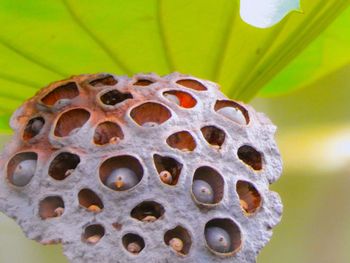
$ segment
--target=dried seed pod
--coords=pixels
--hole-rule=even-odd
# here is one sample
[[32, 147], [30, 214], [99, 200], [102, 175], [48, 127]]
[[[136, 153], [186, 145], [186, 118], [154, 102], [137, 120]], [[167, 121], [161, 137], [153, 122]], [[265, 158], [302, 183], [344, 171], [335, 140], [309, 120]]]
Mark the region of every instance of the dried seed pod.
[[6, 147], [0, 158], [0, 210], [18, 221], [27, 236], [43, 243], [48, 243], [52, 240], [63, 242], [66, 257], [72, 262], [130, 262], [202, 262], [227, 263], [231, 262], [252, 263], [270, 238], [272, 229], [280, 220], [282, 207], [279, 196], [269, 190], [269, 185], [279, 178], [281, 170], [281, 161], [274, 139], [275, 128], [264, 114], [258, 113], [248, 105], [228, 99], [220, 91], [217, 84], [190, 76], [175, 73], [162, 77], [152, 74], [138, 74], [131, 78], [109, 74], [84, 75], [72, 77], [49, 85], [23, 104], [13, 115], [10, 126], [14, 128], [14, 138]]

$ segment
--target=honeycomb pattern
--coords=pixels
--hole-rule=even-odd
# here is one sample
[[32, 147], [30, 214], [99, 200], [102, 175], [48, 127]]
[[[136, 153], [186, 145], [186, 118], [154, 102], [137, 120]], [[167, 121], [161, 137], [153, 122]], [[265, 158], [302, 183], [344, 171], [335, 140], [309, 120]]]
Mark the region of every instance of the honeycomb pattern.
[[16, 220], [28, 237], [44, 244], [63, 243], [65, 256], [73, 262], [255, 262], [259, 252], [270, 239], [273, 227], [280, 221], [282, 207], [279, 195], [269, 190], [269, 185], [279, 178], [281, 171], [281, 159], [274, 140], [275, 127], [263, 114], [255, 112], [250, 106], [230, 100], [221, 93], [216, 83], [177, 73], [162, 77], [152, 74], [138, 74], [131, 78], [108, 74], [82, 75], [54, 83], [43, 89], [15, 112], [11, 120], [11, 125], [15, 132], [13, 139], [7, 146], [1, 156], [0, 198], [0, 210]]

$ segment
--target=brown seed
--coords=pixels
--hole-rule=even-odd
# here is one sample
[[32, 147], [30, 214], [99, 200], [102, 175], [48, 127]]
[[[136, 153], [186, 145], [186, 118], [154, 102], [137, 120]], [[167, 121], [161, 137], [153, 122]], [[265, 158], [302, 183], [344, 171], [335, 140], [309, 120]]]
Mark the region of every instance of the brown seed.
[[101, 211], [101, 208], [99, 206], [95, 205], [91, 205], [87, 208], [88, 210], [88, 211], [97, 213]]
[[101, 236], [99, 235], [95, 235], [88, 237], [86, 240], [88, 243], [95, 244], [101, 239]]
[[241, 199], [240, 202], [241, 207], [247, 212], [249, 208], [249, 207], [248, 203]]
[[60, 207], [56, 208], [54, 211], [55, 217], [60, 217], [64, 212], [64, 208]]
[[172, 238], [169, 242], [170, 248], [171, 246], [173, 250], [174, 249], [177, 252], [181, 252], [183, 248], [184, 245], [182, 240], [178, 238]]
[[136, 254], [140, 252], [141, 251], [141, 247], [138, 243], [134, 242], [132, 242], [128, 244], [127, 249], [130, 253]]
[[165, 170], [161, 172], [160, 173], [160, 178], [162, 181], [163, 182], [166, 184], [171, 184], [172, 182], [172, 176], [170, 172], [166, 170]]

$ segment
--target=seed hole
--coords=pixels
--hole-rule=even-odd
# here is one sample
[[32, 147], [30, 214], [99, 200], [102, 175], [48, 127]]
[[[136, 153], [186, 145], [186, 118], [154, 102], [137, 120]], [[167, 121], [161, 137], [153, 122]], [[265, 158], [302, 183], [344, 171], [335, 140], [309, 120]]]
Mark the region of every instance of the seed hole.
[[164, 207], [160, 204], [156, 202], [152, 201], [144, 201], [135, 207], [131, 212], [131, 217], [132, 217], [143, 222], [153, 222], [157, 220], [162, 217], [165, 211]]
[[36, 170], [37, 164], [38, 155], [36, 153], [32, 152], [22, 152], [24, 153], [19, 153], [12, 157], [12, 159], [8, 162], [7, 171], [7, 178], [10, 183], [15, 186], [21, 187], [26, 186], [30, 182], [34, 175]]
[[234, 254], [240, 249], [242, 241], [241, 238], [241, 232], [237, 224], [230, 219], [226, 218], [221, 219], [214, 219], [208, 222], [205, 227], [205, 237], [207, 245], [211, 251], [215, 254], [220, 255], [229, 256]]
[[199, 91], [204, 91], [208, 89], [203, 85], [203, 84], [196, 80], [192, 79], [181, 79], [183, 80], [178, 80], [176, 83], [191, 89]]
[[136, 186], [141, 180], [143, 176], [143, 169], [141, 164], [136, 158], [126, 155], [121, 156], [113, 157], [107, 160], [101, 165], [100, 170], [100, 178], [103, 184], [112, 189], [116, 191], [123, 191], [128, 190]]
[[214, 126], [206, 126], [202, 128], [201, 131], [206, 141], [211, 145], [215, 147], [219, 148], [221, 147], [225, 140], [225, 132], [221, 129], [218, 128]]
[[151, 102], [147, 102], [138, 106], [133, 109], [132, 110], [130, 114], [132, 118], [135, 122], [141, 126], [148, 127], [153, 127], [161, 124], [168, 120], [171, 116], [171, 114], [169, 110], [164, 106], [160, 104]]
[[254, 185], [246, 181], [238, 181], [236, 186], [236, 190], [239, 196], [240, 202], [240, 204], [244, 212], [250, 215], [256, 212], [261, 206], [262, 200], [261, 196], [257, 190], [254, 186]]
[[203, 166], [196, 170], [193, 178], [192, 193], [195, 201], [200, 204], [210, 205], [211, 204], [218, 204], [222, 200], [224, 192], [224, 181], [221, 175], [217, 171], [212, 168], [207, 166]]
[[173, 229], [167, 231], [164, 236], [164, 242], [169, 246], [177, 253], [181, 255], [186, 255], [189, 253], [192, 243], [191, 237], [188, 231], [184, 228], [180, 226], [178, 226]]
[[214, 110], [223, 116], [239, 124], [244, 125], [248, 124], [250, 120], [249, 115], [247, 110], [239, 104], [233, 101], [229, 100], [219, 100], [215, 102]]
[[106, 76], [101, 78], [99, 78], [90, 82], [90, 86], [91, 85], [95, 87], [110, 86], [116, 85], [118, 82], [113, 76], [109, 75]]
[[83, 207], [85, 207], [88, 211], [97, 213], [102, 211], [101, 210], [105, 207], [104, 206], [101, 200], [95, 192], [89, 189], [82, 189], [78, 194], [79, 204]]
[[54, 105], [57, 101], [62, 100], [67, 100], [72, 99], [78, 96], [79, 95], [79, 91], [77, 86], [75, 82], [70, 82], [66, 84], [58, 87], [57, 87], [44, 97], [42, 100], [43, 103], [50, 106]]
[[122, 241], [123, 245], [127, 251], [131, 253], [136, 255], [138, 254], [144, 249], [145, 245], [144, 239], [140, 236], [136, 234], [130, 233], [128, 233], [122, 237]]
[[154, 83], [153, 81], [146, 79], [140, 79], [136, 81], [133, 85], [142, 86], [148, 86]]
[[36, 117], [34, 118], [33, 118], [28, 122], [24, 131], [23, 138], [26, 141], [31, 139], [38, 135], [43, 127], [45, 123], [45, 122], [44, 118], [40, 117]]
[[173, 91], [168, 91], [163, 93], [163, 96], [169, 100], [170, 101], [184, 108], [193, 108], [197, 103], [197, 102], [189, 93], [180, 91], [172, 90]]
[[183, 165], [173, 158], [171, 157], [163, 156], [156, 154], [153, 156], [155, 165], [160, 177], [161, 181], [166, 184], [171, 185], [176, 185], [178, 182], [179, 178]]
[[124, 138], [124, 135], [119, 125], [113, 122], [107, 121], [106, 122], [100, 123], [96, 129], [95, 132], [94, 136], [94, 140], [95, 144], [102, 145], [117, 143], [118, 142]]
[[111, 90], [104, 94], [100, 97], [101, 101], [106, 105], [114, 106], [115, 105], [124, 101], [128, 99], [132, 99], [134, 97], [130, 94], [132, 93], [123, 93], [117, 90]]
[[181, 131], [176, 133], [175, 133], [168, 137], [166, 142], [170, 147], [178, 149], [185, 152], [192, 151], [196, 148], [196, 143], [194, 139], [190, 133], [186, 131]]
[[82, 240], [87, 243], [93, 245], [99, 242], [105, 234], [105, 230], [103, 226], [99, 224], [93, 224], [86, 227], [82, 236]]
[[83, 109], [74, 109], [66, 112], [61, 115], [57, 123], [54, 134], [59, 137], [63, 137], [73, 135], [78, 132], [83, 125], [88, 121], [90, 117], [90, 113], [87, 111]]
[[61, 217], [64, 212], [64, 208], [65, 208], [63, 199], [59, 196], [49, 196], [42, 200], [39, 205], [39, 215], [43, 220], [52, 218]]
[[262, 168], [262, 158], [261, 153], [256, 150], [252, 147], [247, 145], [244, 145], [239, 148], [237, 153], [239, 158], [240, 159], [245, 163], [251, 167], [255, 170], [261, 170]]
[[72, 153], [66, 152], [62, 152], [55, 157], [51, 163], [49, 169], [49, 175], [53, 178], [57, 180], [63, 180], [72, 174], [80, 162], [80, 157], [77, 155]]

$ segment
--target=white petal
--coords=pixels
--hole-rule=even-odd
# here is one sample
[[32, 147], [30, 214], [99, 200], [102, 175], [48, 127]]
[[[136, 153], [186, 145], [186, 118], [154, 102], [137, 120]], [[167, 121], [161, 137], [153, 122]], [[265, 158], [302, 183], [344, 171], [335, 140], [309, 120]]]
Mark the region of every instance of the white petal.
[[270, 27], [277, 23], [285, 17], [289, 12], [299, 10], [300, 6], [299, 0], [240, 0], [240, 14], [242, 19], [247, 23], [253, 26], [260, 28], [265, 28]]

